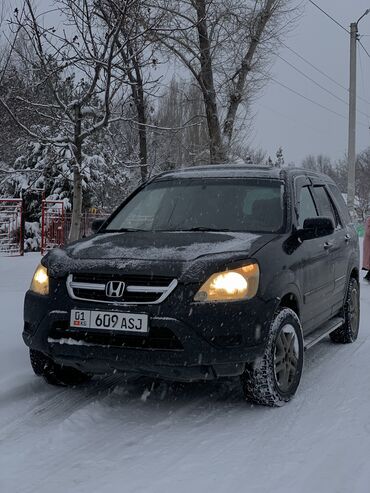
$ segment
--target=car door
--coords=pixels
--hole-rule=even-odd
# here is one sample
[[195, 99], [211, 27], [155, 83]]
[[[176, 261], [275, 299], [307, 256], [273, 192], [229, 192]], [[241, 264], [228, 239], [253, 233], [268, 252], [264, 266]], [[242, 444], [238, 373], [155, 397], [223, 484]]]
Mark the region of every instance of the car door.
[[348, 209], [338, 188], [333, 184], [328, 184], [326, 188], [342, 228], [338, 228], [336, 233], [341, 253], [339, 260], [336, 264], [335, 273], [335, 280], [336, 302], [334, 307], [335, 315], [342, 307], [347, 288], [349, 271], [353, 260], [358, 257], [358, 235], [351, 218]]
[[346, 287], [349, 252], [349, 243], [347, 234], [344, 228], [338, 212], [329, 194], [328, 190], [324, 184], [318, 184], [315, 182], [313, 189], [314, 193], [319, 215], [332, 218], [335, 229], [334, 233], [326, 238], [326, 243], [329, 261], [332, 265], [334, 273], [334, 290], [328, 302], [332, 308], [332, 315], [336, 314], [342, 305]]
[[[330, 249], [327, 248], [328, 237], [322, 237], [303, 241], [302, 245], [298, 249], [300, 260], [299, 278], [303, 297], [302, 318], [304, 323], [305, 333], [313, 330], [331, 317], [332, 307], [327, 300], [331, 299], [334, 289], [334, 270], [332, 262], [330, 262]], [[297, 227], [302, 229], [305, 219], [319, 216], [317, 205], [314, 199], [311, 181], [306, 177], [300, 177], [296, 182], [295, 186], [296, 190], [296, 203]]]

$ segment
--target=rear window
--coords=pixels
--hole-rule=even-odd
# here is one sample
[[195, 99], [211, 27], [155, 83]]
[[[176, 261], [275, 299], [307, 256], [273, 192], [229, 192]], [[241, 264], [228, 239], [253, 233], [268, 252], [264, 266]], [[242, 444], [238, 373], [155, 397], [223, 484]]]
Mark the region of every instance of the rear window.
[[328, 217], [332, 220], [335, 227], [337, 228], [341, 227], [341, 226], [337, 211], [336, 211], [328, 194], [324, 186], [314, 186], [314, 192], [319, 211], [320, 216]]
[[197, 230], [244, 231], [265, 233], [278, 232], [284, 227], [284, 185], [280, 180], [216, 179], [184, 179], [180, 180], [162, 181], [153, 182], [140, 191], [120, 210], [106, 227], [107, 231], [117, 231], [127, 229], [132, 229], [144, 231], [186, 231]]
[[342, 195], [336, 185], [333, 184], [329, 184], [329, 189], [332, 195], [339, 210], [341, 216], [347, 224], [352, 222], [347, 205]]

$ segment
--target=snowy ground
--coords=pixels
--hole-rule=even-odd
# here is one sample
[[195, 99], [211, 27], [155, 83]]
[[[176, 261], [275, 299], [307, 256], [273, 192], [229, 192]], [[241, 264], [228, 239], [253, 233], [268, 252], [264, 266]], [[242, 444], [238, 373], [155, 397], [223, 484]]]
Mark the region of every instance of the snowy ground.
[[291, 403], [280, 409], [254, 407], [243, 401], [238, 385], [231, 383], [191, 384], [180, 390], [163, 384], [147, 396], [148, 380], [124, 380], [117, 377], [94, 382], [77, 389], [52, 388], [33, 375], [28, 360], [28, 354], [21, 338], [23, 296], [40, 255], [30, 254], [23, 258], [11, 259], [0, 258], [0, 493], [132, 493], [215, 492], [282, 493], [369, 493], [370, 476], [370, 285], [362, 284], [362, 321], [359, 339], [354, 345], [336, 346], [325, 340], [307, 353], [303, 378], [298, 394]]

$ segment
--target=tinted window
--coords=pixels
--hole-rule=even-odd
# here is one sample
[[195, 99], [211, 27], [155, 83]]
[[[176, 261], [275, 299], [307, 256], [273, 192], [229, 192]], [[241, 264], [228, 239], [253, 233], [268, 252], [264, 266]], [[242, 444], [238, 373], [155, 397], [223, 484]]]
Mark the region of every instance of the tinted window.
[[331, 184], [329, 186], [330, 191], [332, 194], [339, 209], [341, 216], [347, 224], [348, 223], [352, 223], [352, 221], [346, 204], [342, 195], [339, 190], [335, 185]]
[[207, 229], [239, 231], [268, 232], [277, 232], [282, 229], [284, 222], [283, 191], [283, 184], [277, 180], [256, 180], [185, 179], [153, 182], [136, 194], [118, 213], [107, 226], [106, 230], [137, 229], [147, 231], [185, 231], [195, 229]]
[[302, 188], [300, 193], [299, 206], [299, 227], [303, 228], [304, 220], [310, 218], [317, 217], [317, 211], [310, 190], [308, 186]]
[[320, 216], [328, 217], [332, 219], [335, 227], [341, 227], [338, 215], [336, 212], [332, 203], [324, 186], [314, 186], [314, 192], [319, 213]]

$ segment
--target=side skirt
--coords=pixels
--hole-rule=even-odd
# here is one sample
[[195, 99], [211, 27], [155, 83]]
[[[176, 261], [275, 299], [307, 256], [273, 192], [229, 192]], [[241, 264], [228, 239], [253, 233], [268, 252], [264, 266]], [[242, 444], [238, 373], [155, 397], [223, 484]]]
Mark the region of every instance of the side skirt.
[[307, 350], [314, 346], [317, 343], [327, 336], [332, 332], [344, 324], [344, 319], [340, 317], [334, 317], [326, 323], [307, 336], [304, 341], [304, 349]]

